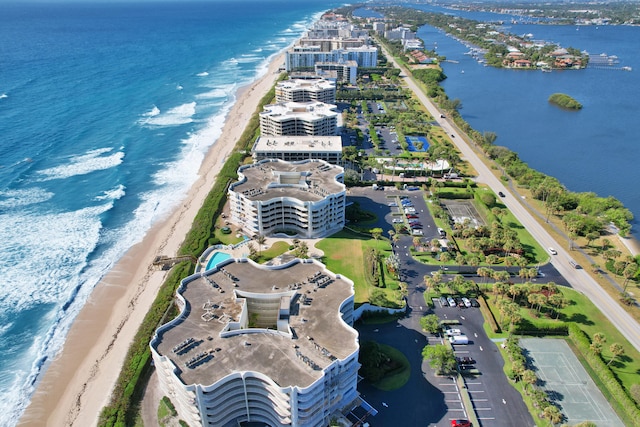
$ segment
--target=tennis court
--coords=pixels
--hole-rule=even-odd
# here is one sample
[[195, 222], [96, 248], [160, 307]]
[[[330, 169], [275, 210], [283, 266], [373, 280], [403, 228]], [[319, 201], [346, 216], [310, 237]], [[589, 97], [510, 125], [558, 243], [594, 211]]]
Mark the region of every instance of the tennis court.
[[531, 369], [535, 372], [540, 381], [538, 385], [546, 391], [551, 401], [558, 405], [561, 411], [566, 418], [564, 422], [571, 425], [586, 421], [590, 421], [599, 426], [614, 426], [623, 425], [593, 381], [589, 376], [564, 340], [560, 339], [521, 338], [519, 344], [525, 351]]
[[468, 220], [470, 224], [475, 227], [485, 225], [484, 221], [475, 207], [472, 202], [465, 200], [448, 200], [442, 199], [441, 201], [445, 206], [450, 218], [456, 223], [464, 224]]

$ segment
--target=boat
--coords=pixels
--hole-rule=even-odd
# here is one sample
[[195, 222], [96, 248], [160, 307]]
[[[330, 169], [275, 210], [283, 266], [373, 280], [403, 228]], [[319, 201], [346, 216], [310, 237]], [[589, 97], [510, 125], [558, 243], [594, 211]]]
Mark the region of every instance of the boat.
[[548, 73], [552, 72], [552, 69], [547, 67], [542, 67], [541, 70], [543, 72]]
[[628, 66], [624, 66], [623, 65], [622, 70], [627, 71], [632, 71], [632, 67]]

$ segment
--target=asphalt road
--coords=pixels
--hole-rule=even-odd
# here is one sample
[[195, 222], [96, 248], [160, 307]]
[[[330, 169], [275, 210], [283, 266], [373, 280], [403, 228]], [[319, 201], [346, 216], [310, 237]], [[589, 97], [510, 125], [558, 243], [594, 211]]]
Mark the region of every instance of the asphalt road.
[[[551, 236], [523, 205], [492, 172], [476, 153], [465, 141], [462, 135], [446, 119], [440, 118], [441, 112], [404, 71], [401, 75], [409, 89], [411, 89], [429, 112], [449, 135], [453, 135], [452, 142], [462, 154], [462, 158], [469, 162], [478, 173], [476, 181], [487, 185], [496, 192], [502, 191], [507, 196], [501, 200], [537, 241], [545, 248], [552, 247], [558, 251], [557, 255], [553, 256], [551, 262], [554, 266], [567, 280], [572, 287], [586, 295], [619, 330], [639, 352], [640, 350], [640, 324], [631, 316], [610, 296], [599, 285], [584, 269], [577, 270], [570, 266], [569, 261], [571, 257], [564, 247]], [[397, 68], [402, 69], [383, 47], [384, 54]]]

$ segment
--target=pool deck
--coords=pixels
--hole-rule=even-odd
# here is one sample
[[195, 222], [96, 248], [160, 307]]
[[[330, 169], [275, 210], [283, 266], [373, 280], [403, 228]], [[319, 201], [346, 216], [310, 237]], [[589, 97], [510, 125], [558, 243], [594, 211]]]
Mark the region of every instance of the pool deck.
[[[253, 240], [249, 240], [248, 243], [236, 247], [230, 245], [219, 248], [212, 252], [198, 264], [196, 271], [205, 271], [206, 268], [210, 260], [216, 252], [226, 253], [235, 259], [247, 258], [249, 254], [248, 244], [253, 243], [256, 248], [258, 244]], [[316, 248], [314, 244], [323, 239], [298, 239], [301, 241], [305, 241], [309, 248], [309, 256], [312, 258], [318, 258], [323, 256], [324, 252]], [[276, 237], [267, 237], [262, 248], [263, 251], [268, 249], [277, 242], [284, 241], [291, 245], [293, 244], [293, 239]]]

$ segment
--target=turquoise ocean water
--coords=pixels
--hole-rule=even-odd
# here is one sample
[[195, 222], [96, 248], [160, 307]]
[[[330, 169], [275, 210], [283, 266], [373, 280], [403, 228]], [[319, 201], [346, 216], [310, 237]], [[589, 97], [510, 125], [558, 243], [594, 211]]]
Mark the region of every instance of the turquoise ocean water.
[[235, 91], [263, 74], [271, 57], [291, 44], [324, 11], [340, 4], [317, 0], [212, 0], [201, 2], [176, 2], [32, 4], [0, 3], [0, 279], [0, 426], [15, 425], [49, 360], [60, 350], [71, 322], [98, 281], [133, 244], [140, 241], [152, 224], [173, 210], [194, 181], [207, 149], [214, 150], [225, 116], [235, 100]]

